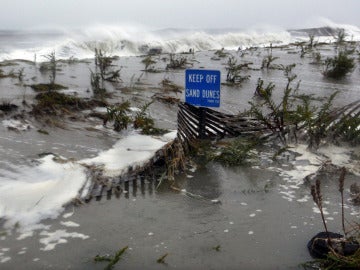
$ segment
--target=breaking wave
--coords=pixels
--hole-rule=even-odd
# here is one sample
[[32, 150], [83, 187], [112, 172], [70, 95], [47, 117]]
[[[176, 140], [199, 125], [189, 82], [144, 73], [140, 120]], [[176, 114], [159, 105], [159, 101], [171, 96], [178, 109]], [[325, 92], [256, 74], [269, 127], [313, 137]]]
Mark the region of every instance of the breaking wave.
[[280, 45], [298, 41], [308, 40], [309, 34], [314, 34], [320, 41], [331, 42], [339, 29], [344, 29], [349, 39], [360, 40], [360, 30], [357, 26], [345, 25], [337, 25], [327, 21], [327, 27], [322, 27], [292, 30], [266, 29], [245, 30], [237, 29], [196, 30], [176, 29], [168, 29], [153, 31], [139, 27], [129, 26], [98, 26], [76, 31], [39, 32], [22, 32], [0, 31], [0, 52], [0, 60], [13, 59], [19, 59], [34, 60], [35, 54], [38, 61], [46, 60], [42, 56], [54, 51], [58, 58], [66, 59], [72, 57], [82, 59], [94, 57], [94, 48], [101, 49], [112, 55], [125, 56], [133, 56], [145, 54], [150, 50], [155, 48], [165, 53], [177, 53], [186, 52], [191, 49], [198, 51], [214, 50], [223, 48], [233, 50], [255, 46], [265, 46], [271, 44]]

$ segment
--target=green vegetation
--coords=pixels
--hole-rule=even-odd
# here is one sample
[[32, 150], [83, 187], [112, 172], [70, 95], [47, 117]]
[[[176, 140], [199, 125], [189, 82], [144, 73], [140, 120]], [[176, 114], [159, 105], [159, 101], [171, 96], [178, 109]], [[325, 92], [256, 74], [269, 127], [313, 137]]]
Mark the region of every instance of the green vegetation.
[[73, 111], [77, 111], [87, 109], [100, 104], [98, 102], [91, 100], [87, 101], [74, 96], [67, 95], [59, 92], [52, 91], [50, 92], [42, 92], [36, 95], [35, 100], [38, 102], [33, 106], [32, 113], [35, 115], [55, 115], [65, 113], [70, 113]]
[[136, 113], [133, 123], [135, 129], [140, 129], [142, 130], [142, 134], [149, 135], [160, 135], [164, 134], [169, 131], [167, 130], [161, 129], [157, 128], [156, 129], [154, 125], [154, 121], [151, 117], [150, 118], [146, 112], [148, 108], [153, 102], [149, 102], [142, 107], [140, 111]]
[[270, 97], [272, 94], [272, 92], [275, 87], [275, 86], [271, 81], [265, 88], [264, 85], [264, 81], [260, 78], [258, 78], [256, 90], [255, 91], [255, 95], [261, 97]]
[[49, 132], [45, 130], [41, 129], [37, 130], [37, 132], [45, 135], [49, 135]]
[[275, 86], [271, 83], [264, 87], [264, 82], [259, 77], [255, 94], [262, 99], [249, 102], [252, 108], [243, 114], [253, 117], [258, 120], [265, 126], [286, 145], [290, 132], [297, 141], [298, 133], [307, 134], [306, 138], [310, 148], [318, 148], [322, 140], [334, 141], [341, 140], [351, 143], [353, 145], [358, 145], [360, 141], [359, 118], [359, 113], [345, 113], [348, 105], [338, 109], [333, 109], [333, 102], [337, 94], [337, 91], [325, 98], [314, 98], [313, 95], [304, 95], [299, 93], [300, 81], [294, 85], [294, 81], [297, 77], [292, 71], [295, 66], [294, 64], [284, 67], [284, 72], [287, 82], [283, 95], [280, 102], [276, 102], [272, 96]]
[[90, 68], [90, 83], [93, 93], [96, 98], [100, 98], [100, 100], [104, 100], [105, 96], [106, 96], [107, 92], [104, 86], [104, 82], [107, 81], [114, 83], [121, 82], [120, 73], [121, 69], [113, 70], [113, 61], [118, 58], [115, 57], [107, 56], [106, 53], [101, 50], [95, 49], [95, 73]]
[[253, 150], [264, 142], [263, 140], [257, 137], [257, 135], [249, 135], [251, 136], [233, 138], [216, 142], [211, 142], [207, 140], [202, 140], [191, 143], [191, 154], [196, 157], [198, 163], [205, 164], [209, 162], [217, 162], [225, 166], [231, 167], [232, 166], [240, 166], [245, 165], [252, 161], [256, 159], [256, 157]]
[[182, 92], [181, 88], [182, 90], [181, 86], [179, 86], [174, 83], [168, 79], [163, 79], [160, 84], [161, 84], [162, 88], [164, 91], [165, 92], [169, 92], [180, 93]]
[[225, 52], [224, 48], [221, 49], [214, 52], [215, 55], [220, 58], [224, 58], [228, 56], [229, 53], [227, 52]]
[[151, 66], [157, 63], [156, 60], [155, 62], [150, 54], [149, 56], [147, 56], [141, 61], [145, 66], [145, 71], [149, 72], [154, 71], [155, 71], [155, 70], [154, 66]]
[[212, 249], [218, 252], [221, 250], [221, 246], [219, 245], [216, 246], [212, 248]]
[[106, 90], [103, 86], [103, 82], [99, 73], [95, 73], [90, 70], [91, 74], [90, 77], [90, 81], [94, 96], [97, 97], [101, 98], [99, 99], [104, 99], [104, 98], [106, 94]]
[[284, 74], [287, 80], [287, 84], [284, 90], [284, 93], [281, 101], [277, 104], [272, 97], [272, 93], [274, 86], [273, 84], [269, 84], [266, 88], [268, 90], [261, 91], [262, 82], [258, 80], [258, 86], [260, 94], [261, 94], [262, 100], [258, 102], [249, 102], [251, 106], [250, 110], [246, 114], [254, 117], [259, 120], [265, 126], [280, 138], [282, 142], [286, 143], [287, 138], [286, 135], [288, 132], [288, 126], [296, 124], [296, 118], [292, 106], [294, 106], [294, 98], [293, 94], [296, 93], [299, 88], [300, 83], [299, 81], [293, 89], [292, 85], [293, 81], [298, 77], [291, 72], [295, 66], [295, 64], [284, 67]]
[[301, 99], [303, 103], [297, 107], [297, 118], [298, 122], [302, 123], [302, 127], [305, 129], [309, 136], [309, 148], [318, 148], [322, 140], [328, 135], [326, 131], [328, 130], [330, 126], [334, 119], [331, 117], [332, 107], [333, 102], [338, 92], [334, 92], [334, 93], [324, 100], [321, 106], [316, 110], [314, 105], [310, 105], [311, 98], [307, 96], [302, 96]]
[[45, 92], [37, 95], [35, 98], [38, 102], [38, 105], [44, 107], [60, 105], [61, 106], [77, 106], [81, 104], [81, 100], [79, 98], [72, 96], [66, 95], [62, 93], [54, 92], [48, 93], [50, 92]]
[[277, 139], [283, 144], [280, 150], [275, 156], [287, 149], [288, 143], [292, 140], [298, 141], [298, 137], [308, 143], [310, 148], [318, 148], [322, 142], [341, 141], [349, 142], [353, 145], [359, 144], [360, 140], [360, 122], [359, 118], [360, 112], [355, 111], [360, 102], [356, 102], [338, 109], [334, 109], [333, 102], [336, 96], [337, 92], [325, 98], [316, 98], [312, 95], [304, 95], [299, 92], [300, 85], [300, 81], [296, 82], [297, 76], [294, 72], [295, 64], [282, 67], [286, 81], [282, 97], [272, 95], [275, 90], [275, 85], [271, 82], [266, 86], [264, 86], [264, 81], [259, 77], [255, 93], [259, 97], [249, 102], [251, 108], [240, 115], [254, 118], [260, 127], [264, 127], [264, 131], [254, 134], [259, 138], [264, 138], [260, 141], [251, 137], [230, 141], [224, 144], [191, 145], [195, 151], [197, 156], [205, 157], [205, 162], [213, 161], [222, 163], [227, 166], [242, 165], [252, 158], [252, 150], [258, 145], [270, 140]]
[[262, 62], [261, 69], [271, 69], [276, 68], [272, 63], [276, 60], [280, 58], [278, 57], [274, 57], [272, 54], [272, 44], [270, 47], [270, 50], [267, 56], [264, 57]]
[[333, 141], [337, 142], [340, 140], [347, 142], [354, 146], [360, 144], [360, 132], [359, 128], [360, 122], [359, 117], [359, 113], [353, 114], [347, 114], [343, 111], [347, 106], [337, 109], [333, 109], [333, 102], [338, 92], [335, 92], [327, 98], [325, 98], [320, 106], [311, 105], [311, 97], [307, 96], [301, 96], [302, 104], [297, 106], [297, 114], [300, 128], [305, 130], [309, 137], [309, 146], [312, 148], [318, 148], [322, 140], [326, 139], [329, 141]]
[[296, 44], [301, 47], [300, 56], [302, 59], [306, 54], [311, 53], [313, 54], [313, 57], [317, 52], [314, 51], [315, 47], [319, 44], [316, 42], [315, 41], [315, 36], [313, 34], [309, 34], [309, 42], [307, 43], [305, 42]]
[[174, 54], [170, 54], [169, 64], [167, 64], [166, 69], [185, 69], [189, 63], [188, 62], [187, 58], [182, 56], [177, 56], [177, 58]]
[[117, 58], [115, 57], [107, 56], [106, 53], [101, 50], [95, 49], [95, 61], [96, 73], [100, 73], [99, 74], [102, 80], [107, 81], [113, 82], [117, 82], [121, 81], [120, 77], [120, 73], [121, 69], [114, 70], [111, 68], [115, 65], [113, 65], [113, 61]]
[[227, 72], [226, 81], [230, 84], [237, 85], [247, 80], [249, 80], [250, 76], [251, 75], [242, 75], [240, 74], [244, 69], [248, 69], [249, 67], [252, 63], [250, 62], [239, 64], [237, 64], [237, 59], [236, 61], [235, 57], [231, 56], [228, 60], [226, 67]]
[[343, 45], [345, 42], [345, 40], [346, 34], [344, 29], [340, 29], [337, 33], [338, 34], [334, 37], [336, 41], [335, 42], [337, 46]]
[[334, 137], [338, 137], [354, 146], [360, 144], [360, 118], [358, 113], [357, 115], [351, 116], [344, 116], [339, 120], [341, 121], [337, 122], [333, 128]]
[[104, 125], [106, 125], [107, 121], [111, 121], [115, 122], [113, 124], [114, 130], [118, 132], [124, 129], [127, 129], [128, 126], [131, 121], [131, 119], [129, 115], [130, 111], [130, 103], [131, 102], [127, 101], [115, 106], [107, 107], [107, 117], [105, 121], [104, 120]]
[[165, 258], [170, 254], [166, 253], [157, 259], [157, 263], [160, 263], [164, 264], [165, 262]]
[[[55, 82], [57, 70], [57, 63], [58, 61], [56, 59], [55, 52], [53, 52], [49, 54], [44, 56], [44, 57], [50, 61], [46, 62], [43, 62], [40, 67], [40, 71], [43, 72], [50, 72], [49, 79], [49, 83], [42, 83], [29, 85], [33, 90], [37, 92], [54, 91], [65, 89], [67, 89], [67, 87], [59, 84], [56, 84]], [[19, 81], [22, 81], [23, 73], [23, 71], [19, 71], [18, 75]]]
[[106, 255], [96, 255], [94, 258], [94, 262], [109, 262], [104, 269], [105, 270], [111, 270], [117, 264], [121, 257], [125, 252], [128, 248], [128, 246], [125, 247], [117, 251], [114, 256]]
[[[42, 56], [44, 57], [49, 61], [47, 62], [43, 62], [40, 66], [40, 70], [41, 72], [45, 72], [50, 71], [49, 80], [49, 85], [55, 85], [56, 76], [57, 68], [57, 62], [55, 54], [55, 52], [54, 51], [47, 55]], [[54, 89], [49, 89], [52, 90]]]
[[343, 78], [345, 76], [349, 73], [352, 72], [355, 66], [354, 62], [354, 58], [350, 57], [350, 55], [348, 51], [339, 51], [339, 52], [335, 57], [331, 58], [327, 58], [325, 61], [323, 75], [326, 77], [337, 79]]
[[218, 162], [226, 166], [234, 166], [243, 165], [247, 163], [249, 159], [254, 157], [251, 151], [260, 143], [253, 139], [237, 138], [222, 146], [217, 148], [208, 155], [208, 160]]
[[68, 87], [59, 84], [53, 83], [55, 84], [47, 83], [49, 84], [44, 83], [41, 83], [37, 84], [33, 84], [29, 86], [35, 91], [38, 92], [45, 92], [61, 90], [68, 89]]
[[146, 111], [152, 103], [152, 102], [146, 104], [142, 106], [142, 108], [138, 111], [134, 117], [131, 115], [130, 104], [129, 100], [115, 106], [107, 107], [107, 116], [104, 122], [104, 126], [109, 121], [113, 121], [114, 130], [118, 132], [122, 130], [127, 129], [130, 123], [132, 123], [135, 129], [141, 129], [142, 134], [149, 135], [160, 135], [164, 134], [169, 131], [162, 129], [156, 128], [154, 125], [154, 120], [150, 117], [148, 115]]

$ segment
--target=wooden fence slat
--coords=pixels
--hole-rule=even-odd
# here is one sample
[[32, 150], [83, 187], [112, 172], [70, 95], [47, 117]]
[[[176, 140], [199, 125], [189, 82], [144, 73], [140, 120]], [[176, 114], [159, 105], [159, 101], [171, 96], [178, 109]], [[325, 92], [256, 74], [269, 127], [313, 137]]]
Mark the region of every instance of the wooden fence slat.
[[[255, 119], [248, 117], [242, 117], [235, 115], [226, 114], [207, 108], [202, 108], [205, 112], [205, 135], [210, 138], [236, 137], [245, 134], [249, 134], [249, 132], [256, 132], [268, 130], [270, 129]], [[200, 109], [187, 103], [179, 103], [178, 122], [178, 127], [179, 137], [183, 138], [196, 139], [199, 137], [200, 113]]]

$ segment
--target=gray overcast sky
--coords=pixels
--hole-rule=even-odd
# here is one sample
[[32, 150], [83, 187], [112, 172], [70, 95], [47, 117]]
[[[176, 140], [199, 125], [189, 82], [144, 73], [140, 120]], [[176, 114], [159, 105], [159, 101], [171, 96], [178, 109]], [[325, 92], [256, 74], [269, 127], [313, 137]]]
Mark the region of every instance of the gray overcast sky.
[[16, 29], [37, 27], [67, 27], [74, 28], [87, 26], [95, 24], [122, 24], [126, 23], [143, 25], [153, 28], [166, 28], [170, 27], [185, 28], [221, 28], [225, 27], [244, 28], [255, 26], [271, 25], [286, 28], [300, 27], [319, 26], [318, 18], [323, 17], [340, 24], [352, 24], [360, 27], [360, 0], [354, 0], [266, 0], [166, 0], [132, 0], [128, 1], [114, 0], [1, 0], [0, 13], [0, 29]]

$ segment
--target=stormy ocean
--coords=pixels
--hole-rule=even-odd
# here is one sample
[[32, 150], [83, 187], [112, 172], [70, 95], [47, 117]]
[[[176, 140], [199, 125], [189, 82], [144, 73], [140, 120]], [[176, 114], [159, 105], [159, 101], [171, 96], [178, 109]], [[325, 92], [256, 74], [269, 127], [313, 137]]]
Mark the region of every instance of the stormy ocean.
[[113, 55], [122, 56], [137, 56], [145, 54], [152, 48], [158, 48], [164, 53], [179, 53], [186, 52], [192, 49], [199, 51], [217, 50], [223, 48], [227, 50], [234, 50], [271, 45], [283, 45], [298, 42], [307, 41], [310, 35], [315, 35], [318, 42], [333, 42], [339, 29], [344, 29], [349, 40], [360, 41], [360, 30], [357, 26], [331, 24], [331, 26], [313, 28], [288, 30], [267, 28], [241, 29], [173, 29], [149, 30], [138, 27], [102, 25], [72, 31], [60, 29], [55, 30], [9, 31], [4, 30], [0, 31], [0, 60], [23, 59], [33, 61], [36, 54], [38, 61], [43, 61], [42, 56], [54, 51], [59, 59], [66, 59], [72, 57], [80, 59], [93, 58], [95, 48], [101, 49]]

